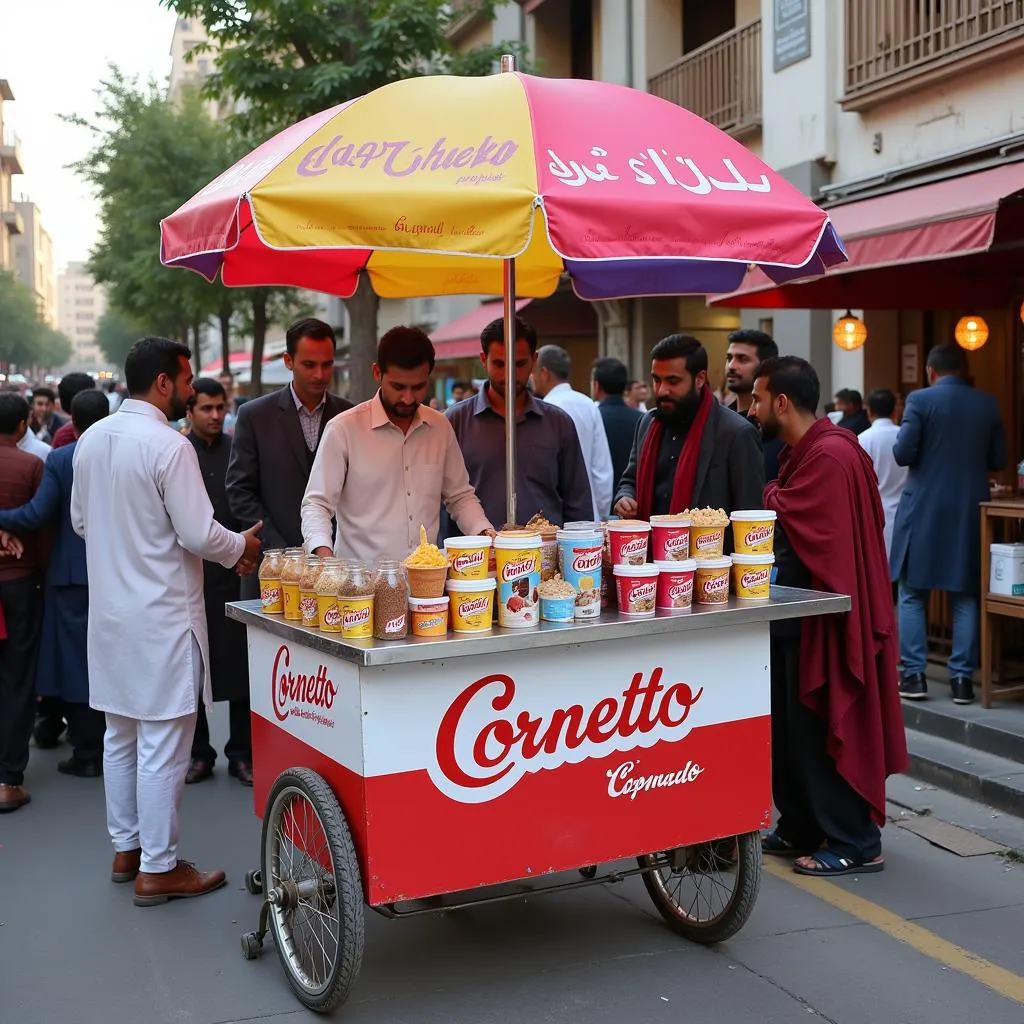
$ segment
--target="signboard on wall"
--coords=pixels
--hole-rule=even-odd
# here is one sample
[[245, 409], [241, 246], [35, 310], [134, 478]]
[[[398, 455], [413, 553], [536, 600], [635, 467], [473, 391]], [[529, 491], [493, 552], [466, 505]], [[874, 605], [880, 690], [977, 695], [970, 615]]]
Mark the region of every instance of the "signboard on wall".
[[778, 72], [811, 56], [810, 0], [774, 0], [773, 21], [773, 39], [774, 71]]
[[901, 384], [916, 387], [920, 385], [920, 372], [918, 348], [916, 344], [904, 344], [901, 348]]

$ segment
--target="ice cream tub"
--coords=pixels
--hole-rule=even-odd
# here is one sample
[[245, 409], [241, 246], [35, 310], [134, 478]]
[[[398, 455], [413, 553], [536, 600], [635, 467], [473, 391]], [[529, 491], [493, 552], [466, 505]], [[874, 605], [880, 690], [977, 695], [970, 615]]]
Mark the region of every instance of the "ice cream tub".
[[449, 596], [438, 598], [409, 598], [409, 610], [413, 636], [434, 637], [445, 636], [448, 631], [449, 605]]
[[692, 604], [695, 572], [698, 564], [693, 559], [684, 561], [659, 561], [654, 563], [659, 570], [656, 603], [657, 610], [678, 611], [690, 608]]
[[463, 536], [449, 538], [443, 543], [450, 560], [448, 573], [449, 578], [459, 580], [482, 579], [487, 577], [492, 541], [489, 536]]
[[653, 562], [670, 561], [685, 561], [689, 559], [689, 544], [691, 521], [688, 516], [676, 515], [663, 515], [650, 517], [651, 533], [651, 558]]
[[330, 594], [317, 594], [318, 623], [320, 631], [342, 633], [342, 614], [337, 596]]
[[451, 627], [456, 633], [472, 633], [489, 632], [492, 627], [494, 592], [496, 587], [495, 580], [488, 578], [478, 580], [449, 580], [446, 586], [448, 593]]
[[542, 543], [540, 534], [524, 531], [502, 531], [494, 540], [497, 576], [498, 624], [507, 628], [525, 628], [537, 626], [540, 622], [538, 589], [541, 583]]
[[575, 589], [575, 619], [589, 619], [599, 617], [601, 608], [602, 570], [604, 536], [600, 529], [589, 532], [558, 531], [559, 558], [562, 568], [562, 577]]
[[777, 517], [776, 512], [771, 510], [741, 510], [732, 512], [731, 517], [735, 553], [744, 555], [769, 554], [773, 552], [775, 522]]
[[619, 564], [613, 568], [616, 584], [619, 614], [634, 617], [648, 617], [655, 615], [659, 570], [654, 564], [634, 565]]
[[338, 604], [342, 620], [342, 627], [341, 631], [343, 639], [364, 639], [373, 637], [373, 622], [374, 594], [339, 597]]
[[601, 529], [601, 524], [595, 521], [572, 521], [565, 524], [556, 534], [555, 540], [556, 568], [558, 573], [565, 575], [562, 563], [562, 552], [561, 548], [557, 543], [557, 537], [558, 533], [592, 533]]
[[715, 605], [727, 603], [729, 596], [730, 574], [732, 567], [732, 559], [727, 557], [697, 560], [694, 578], [694, 604]]
[[613, 567], [620, 565], [644, 565], [647, 561], [651, 527], [650, 523], [637, 520], [620, 520], [609, 523], [607, 528], [610, 542], [611, 558]]
[[575, 596], [546, 596], [541, 593], [540, 600], [541, 620], [552, 622], [573, 622], [575, 617]]
[[770, 588], [774, 553], [753, 555], [733, 554], [732, 559], [732, 569], [733, 591], [738, 600], [767, 600], [770, 596]]
[[690, 526], [690, 554], [697, 559], [718, 559], [723, 557], [724, 548], [725, 526]]

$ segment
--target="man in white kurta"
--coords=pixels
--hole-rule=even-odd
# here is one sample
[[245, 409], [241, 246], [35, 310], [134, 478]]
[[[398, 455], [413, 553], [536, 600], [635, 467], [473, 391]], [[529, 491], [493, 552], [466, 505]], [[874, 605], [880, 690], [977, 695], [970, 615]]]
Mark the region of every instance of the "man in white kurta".
[[91, 707], [105, 712], [104, 770], [108, 825], [115, 851], [113, 881], [135, 881], [135, 903], [144, 907], [179, 897], [200, 895], [224, 884], [224, 872], [201, 872], [178, 858], [178, 817], [199, 699], [209, 707], [208, 641], [203, 588], [203, 558], [250, 572], [258, 551], [257, 526], [245, 535], [230, 532], [215, 521], [192, 444], [167, 423], [180, 416], [192, 391], [188, 348], [162, 338], [138, 341], [126, 358], [125, 373], [130, 395], [115, 413], [83, 434], [75, 453], [71, 514], [74, 530], [85, 539], [90, 585], [88, 644]]
[[544, 345], [537, 352], [537, 366], [533, 375], [536, 392], [544, 401], [557, 406], [567, 413], [574, 421], [590, 482], [594, 506], [594, 519], [600, 521], [606, 519], [610, 513], [615, 485], [611, 452], [600, 411], [590, 397], [574, 390], [569, 383], [571, 360], [567, 351], [558, 345]]
[[871, 458], [877, 476], [879, 491], [884, 513], [884, 538], [887, 557], [891, 550], [894, 520], [901, 496], [906, 485], [908, 469], [897, 465], [893, 451], [899, 428], [893, 420], [896, 404], [896, 396], [890, 389], [878, 389], [870, 394], [868, 400], [868, 415], [872, 425], [858, 436], [859, 442]]

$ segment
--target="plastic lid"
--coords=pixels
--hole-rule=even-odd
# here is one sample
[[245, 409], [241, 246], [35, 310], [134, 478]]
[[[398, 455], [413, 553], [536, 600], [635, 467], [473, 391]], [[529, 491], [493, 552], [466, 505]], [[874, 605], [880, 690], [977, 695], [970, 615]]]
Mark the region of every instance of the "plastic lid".
[[476, 580], [448, 580], [446, 583], [446, 591], [457, 593], [480, 593], [496, 590], [496, 580], [492, 577], [482, 579]]
[[658, 568], [655, 564], [649, 563], [641, 565], [617, 565], [613, 567], [614, 576], [633, 577], [655, 577], [660, 573]]
[[603, 533], [597, 530], [593, 531], [573, 531], [559, 530], [556, 535], [556, 539], [560, 542], [572, 543], [576, 544], [593, 543], [594, 545], [603, 544]]
[[752, 554], [748, 555], [740, 554], [732, 554], [732, 564], [748, 566], [753, 566], [769, 564], [773, 564], [775, 560], [774, 554], [767, 553], [765, 554]]
[[494, 542], [494, 548], [500, 550], [515, 550], [539, 548], [543, 542], [539, 533], [520, 531], [516, 531], [507, 534], [499, 533]]
[[777, 517], [777, 513], [772, 510], [739, 510], [733, 512], [729, 518], [733, 521], [774, 521]]
[[679, 561], [658, 561], [654, 563], [660, 572], [690, 572], [695, 571], [697, 564], [696, 560], [691, 559]]
[[609, 522], [608, 526], [608, 530], [614, 532], [649, 532], [651, 528], [650, 523], [638, 520], [621, 520], [617, 522]]
[[446, 550], [451, 549], [479, 549], [490, 548], [492, 545], [492, 539], [488, 536], [461, 536], [448, 538], [444, 542], [444, 546]]
[[410, 596], [408, 600], [410, 609], [424, 611], [439, 611], [447, 607], [450, 599], [446, 596], [427, 598], [418, 598]]
[[600, 524], [595, 521], [572, 521], [564, 524], [561, 530], [569, 532], [591, 532], [598, 529]]
[[718, 570], [730, 568], [733, 560], [729, 557], [721, 557], [719, 558], [696, 559], [696, 570]]

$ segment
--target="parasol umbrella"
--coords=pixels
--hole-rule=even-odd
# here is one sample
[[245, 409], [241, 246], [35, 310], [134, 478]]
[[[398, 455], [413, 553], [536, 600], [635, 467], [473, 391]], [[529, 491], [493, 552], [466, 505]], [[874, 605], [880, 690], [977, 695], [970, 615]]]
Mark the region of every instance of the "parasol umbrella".
[[[161, 261], [234, 286], [291, 285], [351, 297], [365, 271], [378, 295], [387, 298], [448, 294], [503, 294], [508, 366], [513, 364], [515, 296], [549, 296], [566, 273], [580, 298], [591, 300], [657, 295], [718, 293], [735, 290], [752, 264], [778, 282], [815, 275], [847, 258], [826, 213], [735, 140], [678, 105], [636, 90], [598, 81], [542, 78], [515, 72], [513, 58], [502, 58], [502, 74], [478, 78], [427, 76], [396, 82], [299, 122], [270, 139], [229, 169], [161, 223]], [[506, 422], [508, 465], [515, 465], [514, 388], [508, 388]], [[514, 473], [508, 473], [508, 522], [515, 522]]]

